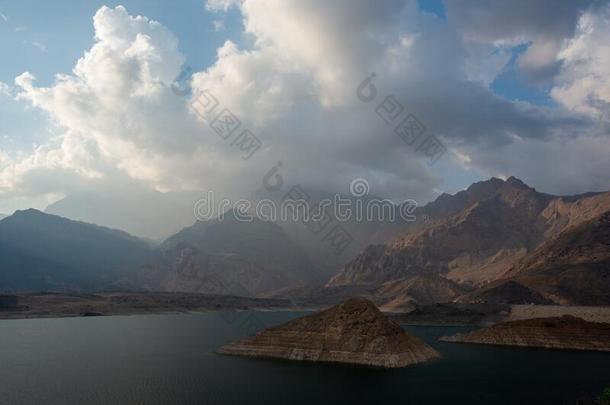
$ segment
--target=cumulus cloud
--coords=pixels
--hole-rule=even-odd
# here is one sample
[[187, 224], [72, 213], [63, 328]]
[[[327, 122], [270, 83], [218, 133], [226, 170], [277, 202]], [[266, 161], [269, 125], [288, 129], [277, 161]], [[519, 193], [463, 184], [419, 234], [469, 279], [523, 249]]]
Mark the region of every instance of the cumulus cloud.
[[[59, 74], [53, 86], [46, 88], [36, 86], [35, 77], [27, 71], [14, 80], [20, 90], [17, 97], [30, 102], [35, 106], [47, 112], [51, 120], [66, 130], [65, 139], [58, 146], [58, 151], [49, 145], [50, 150], [42, 150], [37, 153], [72, 155], [68, 146], [76, 144], [80, 141], [95, 146], [96, 156], [91, 161], [109, 162], [124, 169], [130, 176], [146, 180], [162, 182], [162, 175], [155, 162], [160, 151], [169, 154], [189, 148], [174, 135], [174, 131], [181, 131], [185, 126], [180, 123], [179, 112], [184, 110], [183, 105], [164, 83], [170, 83], [179, 72], [184, 59], [177, 49], [177, 40], [169, 31], [158, 23], [142, 17], [130, 17], [124, 7], [111, 8], [103, 7], [95, 14], [94, 21], [96, 43], [77, 62], [71, 75]], [[21, 169], [41, 170], [50, 165], [49, 160], [38, 158], [22, 163]], [[65, 170], [72, 169], [78, 174], [83, 161], [68, 160], [62, 166]]]
[[[353, 177], [368, 178], [373, 193], [390, 197], [429, 200], [442, 188], [443, 179], [415, 151], [399, 139], [374, 111], [379, 102], [390, 94], [456, 153], [446, 153], [443, 162], [450, 170], [464, 166], [492, 175], [502, 173], [523, 175], [524, 180], [550, 184], [548, 191], [584, 191], [589, 187], [602, 187], [604, 182], [598, 175], [607, 165], [597, 158], [571, 172], [571, 182], [548, 182], [558, 174], [552, 151], [565, 157], [574, 166], [591, 152], [598, 156], [607, 149], [606, 132], [580, 110], [563, 101], [573, 111], [507, 100], [494, 94], [488, 86], [508, 61], [509, 54], [491, 42], [532, 40], [534, 45], [545, 49], [531, 53], [532, 63], [547, 64], [556, 50], [543, 44], [546, 37], [559, 41], [571, 34], [568, 16], [537, 30], [529, 15], [504, 16], [492, 30], [476, 24], [476, 18], [462, 10], [455, 25], [419, 12], [416, 1], [325, 1], [270, 0], [208, 1], [206, 8], [220, 13], [234, 6], [241, 12], [249, 46], [240, 46], [228, 40], [218, 49], [215, 63], [192, 76], [193, 95], [179, 96], [167, 85], [177, 77], [185, 63], [175, 36], [157, 21], [131, 16], [124, 7], [102, 8], [94, 15], [95, 43], [77, 62], [71, 74], [59, 74], [53, 86], [38, 87], [34, 76], [27, 72], [16, 78], [19, 98], [48, 113], [50, 119], [62, 132], [25, 159], [5, 159], [0, 172], [0, 193], [7, 195], [60, 192], [65, 194], [92, 184], [137, 183], [161, 190], [210, 189], [232, 196], [247, 197], [261, 185], [261, 177], [280, 160], [287, 183], [334, 192], [346, 192]], [[247, 162], [193, 113], [188, 100], [205, 89], [210, 92], [264, 142], [262, 150]], [[582, 78], [577, 40], [582, 35], [580, 27], [571, 43], [560, 51], [565, 64], [554, 97], [576, 100], [575, 95], [561, 96]], [[356, 98], [356, 87], [373, 71], [379, 98], [368, 104]], [[517, 152], [531, 160], [527, 165], [509, 157]], [[494, 6], [488, 6], [486, 17], [500, 13]], [[457, 13], [449, 4], [449, 18]], [[606, 100], [603, 92], [596, 99]]]
[[[400, 16], [409, 8], [404, 1], [393, 0], [379, 4], [363, 1], [352, 2], [346, 1], [329, 2], [319, 1], [304, 2], [268, 0], [262, 1], [246, 1], [238, 3], [243, 14], [245, 30], [256, 40], [254, 48], [246, 51], [238, 50], [235, 44], [228, 43], [218, 51], [218, 60], [215, 66], [199, 76], [210, 76], [222, 74], [229, 69], [232, 75], [223, 76], [224, 85], [228, 86], [245, 84], [251, 86], [257, 85], [253, 79], [262, 79], [267, 83], [259, 87], [258, 93], [271, 88], [272, 92], [288, 94], [291, 100], [294, 92], [315, 97], [328, 106], [342, 104], [352, 100], [354, 83], [359, 81], [368, 68], [376, 65], [384, 58], [384, 52], [401, 42]], [[208, 2], [208, 7], [218, 9], [218, 2]], [[246, 76], [253, 81], [249, 83], [242, 83]], [[229, 94], [235, 94], [236, 88], [230, 88]], [[274, 79], [285, 80], [281, 83], [273, 83]]]
[[[368, 2], [341, 2], [245, 1], [239, 3], [246, 31], [255, 38], [255, 47], [244, 50], [229, 42], [219, 51], [216, 65], [194, 76], [194, 88], [210, 88], [223, 95], [232, 107], [264, 129], [270, 142], [299, 168], [300, 182], [315, 179], [318, 184], [337, 189], [349, 174], [364, 173], [376, 180], [383, 193], [428, 196], [443, 181], [420, 164], [415, 156], [394, 138], [369, 110], [361, 109], [353, 95], [355, 85], [369, 72], [376, 71], [381, 95], [392, 94], [456, 150], [455, 164], [463, 164], [459, 149], [469, 150], [468, 164], [486, 174], [519, 172], [520, 162], [514, 159], [512, 167], [496, 164], [489, 157], [512, 148], [514, 144], [549, 145], [549, 150], [561, 149], [567, 135], [577, 142], [581, 135], [600, 131], [595, 124], [580, 116], [560, 109], [535, 106], [525, 102], [513, 102], [495, 95], [487, 88], [511, 56], [503, 46], [533, 40], [521, 63], [539, 67], [555, 64], [559, 44], [573, 33], [580, 10], [587, 5], [568, 2], [532, 6], [525, 4], [521, 10], [486, 4], [479, 7], [485, 17], [468, 15], [478, 9], [466, 3], [455, 25], [444, 25], [432, 17], [419, 14], [415, 2], [385, 2], [382, 6]], [[523, 176], [534, 180], [554, 177], [556, 165], [538, 158], [537, 176]], [[589, 180], [569, 183], [574, 191], [598, 184]], [[554, 185], [548, 191], [566, 191]], [[574, 152], [582, 158], [586, 148]]]

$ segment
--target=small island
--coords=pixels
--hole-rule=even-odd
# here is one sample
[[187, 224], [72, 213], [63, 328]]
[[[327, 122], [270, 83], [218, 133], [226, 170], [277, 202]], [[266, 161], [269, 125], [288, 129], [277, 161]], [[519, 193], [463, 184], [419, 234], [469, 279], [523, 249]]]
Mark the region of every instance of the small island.
[[348, 363], [391, 368], [403, 367], [440, 357], [439, 353], [431, 347], [405, 331], [397, 324], [389, 319], [369, 300], [362, 298], [351, 298], [346, 301], [329, 309], [296, 319], [279, 326], [270, 328], [221, 348], [217, 351], [222, 354], [259, 357], [267, 357], [303, 361]]
[[485, 344], [560, 349], [603, 351], [610, 351], [610, 323], [591, 322], [569, 315], [558, 317], [538, 318], [523, 320], [503, 322], [473, 332], [440, 338], [441, 341], [449, 342]]

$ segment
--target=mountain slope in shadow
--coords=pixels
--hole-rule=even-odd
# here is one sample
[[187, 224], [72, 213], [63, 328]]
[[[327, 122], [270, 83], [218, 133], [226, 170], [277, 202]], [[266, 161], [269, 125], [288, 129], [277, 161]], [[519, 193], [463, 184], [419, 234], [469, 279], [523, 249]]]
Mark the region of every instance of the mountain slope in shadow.
[[81, 289], [88, 290], [110, 288], [122, 277], [126, 276], [130, 270], [136, 268], [148, 258], [153, 250], [147, 243], [124, 232], [46, 214], [36, 210], [31, 209], [16, 212], [11, 216], [0, 221], [0, 260], [2, 271], [0, 290], [32, 291], [62, 289]]

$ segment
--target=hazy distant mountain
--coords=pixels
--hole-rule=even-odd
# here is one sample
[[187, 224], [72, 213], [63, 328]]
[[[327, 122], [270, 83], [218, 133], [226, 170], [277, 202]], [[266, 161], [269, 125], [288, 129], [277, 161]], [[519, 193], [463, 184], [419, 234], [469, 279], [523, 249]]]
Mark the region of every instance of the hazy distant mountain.
[[16, 212], [11, 216], [0, 221], [0, 269], [0, 290], [17, 290], [22, 291], [68, 289], [83, 289], [87, 290], [111, 288], [118, 279], [125, 276], [130, 270], [136, 268], [148, 258], [153, 249], [146, 243], [124, 232], [72, 220], [30, 209]]
[[2, 220], [2, 219], [7, 217], [7, 215], [0, 213], [0, 220]]
[[[160, 241], [193, 224], [194, 218], [194, 202], [201, 198], [200, 193], [189, 192], [181, 193], [161, 193], [149, 190], [140, 190], [122, 194], [87, 193], [69, 196], [47, 207], [46, 212], [64, 217], [127, 231], [131, 234]], [[276, 221], [289, 238], [305, 252], [314, 267], [326, 278], [330, 277], [369, 244], [386, 242], [413, 224], [401, 220], [397, 212], [395, 221], [357, 221], [352, 217], [350, 221], [342, 222], [334, 221], [322, 233], [314, 234], [302, 221]], [[335, 247], [326, 241], [323, 236], [335, 226], [340, 226], [348, 232], [351, 241], [338, 255]], [[312, 208], [320, 200], [326, 198], [332, 199], [333, 194], [308, 189], [312, 199]], [[261, 194], [254, 197], [254, 201], [264, 198], [269, 199], [268, 195]], [[349, 198], [354, 205], [355, 198], [348, 195], [341, 198]], [[363, 196], [363, 202], [374, 197]], [[281, 206], [281, 201], [277, 200], [277, 206]], [[332, 208], [328, 208], [332, 216]]]
[[129, 190], [129, 192], [109, 194], [101, 193], [88, 193], [67, 196], [63, 199], [48, 206], [44, 212], [115, 229], [121, 229], [135, 236], [161, 241], [188, 225], [192, 224], [194, 220], [193, 207], [195, 202], [199, 198], [199, 194], [194, 192], [174, 193], [162, 193], [152, 190]]
[[[375, 216], [368, 221], [365, 214], [363, 220], [357, 220], [355, 215], [351, 215], [348, 219], [339, 221], [333, 204], [336, 194], [319, 190], [305, 189], [309, 202], [310, 209], [315, 213], [320, 201], [325, 200], [332, 203], [326, 208], [329, 221], [325, 227], [314, 231], [303, 221], [290, 218], [283, 221], [277, 218], [276, 222], [287, 233], [290, 238], [306, 252], [315, 266], [328, 278], [335, 274], [337, 270], [345, 265], [363, 249], [370, 244], [387, 242], [415, 224], [403, 220], [398, 211], [398, 205], [392, 208], [394, 218], [390, 221], [390, 215], [385, 211], [381, 218]], [[338, 252], [335, 246], [324, 237], [336, 227], [340, 227], [350, 241]], [[382, 198], [367, 194], [358, 198], [348, 194], [339, 196], [344, 201], [349, 200], [352, 210], [359, 204], [365, 208], [371, 200]], [[260, 191], [252, 197], [253, 201], [268, 200], [274, 201], [277, 207], [282, 207], [282, 197]]]
[[312, 284], [320, 284], [323, 280], [303, 250], [294, 243], [279, 225], [254, 218], [250, 222], [239, 221], [232, 212], [228, 212], [222, 220], [199, 221], [192, 226], [184, 229], [164, 242], [157, 250], [156, 258], [141, 270], [141, 277], [136, 283], [153, 290], [196, 292], [256, 296], [289, 286], [293, 287]]
[[[453, 196], [443, 195], [420, 210], [429, 214], [429, 223], [407, 229], [404, 234], [390, 243], [370, 246], [333, 277], [327, 286], [335, 288], [358, 285], [377, 286], [419, 275], [440, 277], [437, 282], [448, 279], [467, 288], [478, 287], [488, 289], [500, 284], [500, 280], [516, 279], [520, 286], [531, 290], [531, 297], [541, 296], [542, 300], [563, 303], [591, 303], [600, 301], [600, 296], [608, 292], [609, 244], [604, 236], [608, 229], [603, 214], [610, 210], [610, 194], [590, 194], [568, 197], [557, 197], [541, 193], [514, 178], [504, 181], [496, 179], [474, 184], [466, 190]], [[499, 289], [502, 294], [512, 291], [524, 296], [523, 288]], [[398, 296], [404, 292], [395, 289]]]

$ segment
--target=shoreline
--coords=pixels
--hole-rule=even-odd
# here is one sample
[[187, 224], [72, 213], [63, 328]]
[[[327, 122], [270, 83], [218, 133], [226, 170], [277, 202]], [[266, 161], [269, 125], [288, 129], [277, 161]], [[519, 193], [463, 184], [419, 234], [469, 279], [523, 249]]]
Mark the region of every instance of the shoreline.
[[[252, 298], [236, 296], [173, 292], [104, 292], [83, 294], [71, 293], [44, 292], [36, 293], [0, 294], [5, 299], [0, 306], [0, 320], [25, 319], [45, 319], [75, 317], [152, 315], [191, 314], [221, 311], [258, 311], [262, 312], [277, 311], [311, 312], [330, 307], [305, 305], [285, 299]], [[425, 313], [425, 317], [408, 316], [416, 312], [404, 313], [382, 311], [386, 316], [403, 326], [441, 327], [446, 326], [488, 326], [501, 322], [570, 315], [592, 322], [610, 323], [610, 306], [600, 306], [515, 305], [510, 305], [501, 313], [494, 312], [474, 318], [468, 313], [466, 318], [462, 312], [454, 313], [433, 310]], [[439, 304], [439, 308], [446, 308], [449, 304]], [[12, 301], [5, 298], [11, 297]]]
[[25, 319], [38, 319], [127, 315], [184, 314], [217, 311], [236, 311], [259, 310], [263, 311], [296, 310], [291, 301], [278, 299], [265, 299], [218, 295], [207, 295], [191, 293], [151, 292], [102, 292], [87, 294], [50, 293], [4, 294], [1, 297], [11, 297], [12, 301], [8, 306], [5, 299], [4, 305], [0, 307], [0, 320]]

